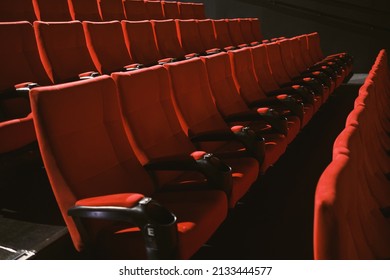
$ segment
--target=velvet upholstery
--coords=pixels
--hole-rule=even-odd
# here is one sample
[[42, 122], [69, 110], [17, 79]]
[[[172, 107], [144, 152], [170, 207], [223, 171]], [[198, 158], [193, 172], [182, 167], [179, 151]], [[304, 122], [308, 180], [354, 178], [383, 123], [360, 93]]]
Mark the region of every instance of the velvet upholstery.
[[175, 1], [162, 1], [161, 3], [163, 8], [165, 19], [179, 19], [180, 17], [180, 13], [178, 5], [179, 4]]
[[[152, 25], [150, 21], [122, 21], [122, 28], [127, 48], [129, 51], [134, 62], [139, 63], [146, 65], [156, 64], [159, 59], [161, 59], [155, 39]], [[138, 36], [138, 34], [142, 34], [142, 36]]]
[[203, 46], [200, 33], [199, 31], [198, 24], [196, 20], [175, 20], [176, 24], [177, 32], [181, 45], [186, 54], [196, 53], [201, 54], [207, 49]]
[[193, 4], [192, 6], [195, 20], [196, 19], [204, 19], [206, 18], [205, 11], [205, 7], [203, 3], [191, 3]]
[[215, 35], [218, 45], [219, 48], [223, 49], [223, 48], [235, 46], [235, 45], [230, 35], [228, 24], [227, 20], [223, 19], [218, 19], [220, 20], [213, 20], [214, 29], [215, 31]]
[[125, 20], [126, 18], [125, 12], [122, 0], [97, 0], [99, 5], [99, 10], [101, 17], [104, 21], [121, 20]]
[[155, 36], [155, 38], [158, 48], [160, 54], [160, 58], [182, 58], [186, 55], [180, 44], [177, 33], [175, 21], [171, 19], [167, 20], [151, 20]]
[[193, 7], [193, 3], [187, 2], [177, 2], [178, 7], [179, 9], [180, 15], [180, 19], [196, 19], [195, 14]]
[[3, 22], [26, 21], [28, 21], [31, 23], [37, 19], [35, 14], [33, 5], [31, 0], [15, 0], [11, 1], [0, 1], [0, 21]]
[[145, 3], [143, 0], [141, 1], [137, 0], [135, 1], [124, 1], [123, 5], [125, 10], [127, 20], [133, 21], [144, 20], [148, 20], [153, 18], [149, 18], [148, 11]]
[[98, 4], [97, 0], [68, 0], [69, 9], [71, 14], [72, 20], [87, 21], [102, 21], [102, 19], [99, 12]]
[[216, 48], [218, 48], [218, 42], [217, 42], [214, 29], [213, 20], [209, 19], [204, 19], [202, 20], [198, 20], [198, 26], [201, 38], [200, 37], [203, 46], [204, 46], [206, 50]]
[[126, 66], [131, 65], [133, 62], [126, 47], [121, 24], [119, 21], [103, 22], [102, 23], [85, 21], [83, 23], [84, 32], [88, 48], [96, 69], [102, 74], [110, 74], [111, 72], [123, 70]]
[[37, 20], [44, 21], [68, 21], [72, 20], [67, 0], [58, 0], [54, 1], [50, 0], [32, 0]]

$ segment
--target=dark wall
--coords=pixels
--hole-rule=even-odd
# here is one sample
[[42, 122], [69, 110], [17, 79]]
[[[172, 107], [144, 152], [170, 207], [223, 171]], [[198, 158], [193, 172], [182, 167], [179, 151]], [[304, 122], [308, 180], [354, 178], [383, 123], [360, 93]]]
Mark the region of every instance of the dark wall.
[[258, 17], [261, 22], [261, 27], [265, 38], [284, 36], [288, 37], [311, 32], [318, 31], [321, 37], [321, 45], [324, 53], [329, 54], [344, 51], [351, 53], [355, 58], [355, 72], [365, 73], [369, 71], [379, 50], [383, 48], [390, 50], [390, 6], [387, 0], [378, 0], [374, 1], [362, 0], [289, 0], [272, 1], [266, 0], [186, 0], [185, 2], [204, 2], [206, 9], [206, 16], [213, 18]]

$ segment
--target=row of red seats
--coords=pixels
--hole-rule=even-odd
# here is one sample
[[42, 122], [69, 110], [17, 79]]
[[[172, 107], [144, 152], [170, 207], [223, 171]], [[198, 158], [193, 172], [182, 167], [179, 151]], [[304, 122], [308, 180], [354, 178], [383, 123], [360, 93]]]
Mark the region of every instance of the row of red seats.
[[[96, 71], [103, 73], [111, 73], [135, 62], [150, 65], [161, 59], [171, 55], [183, 55], [184, 51], [177, 37], [176, 24], [178, 31], [182, 36], [180, 38], [183, 46], [191, 46], [190, 42], [184, 43], [188, 36], [184, 39], [185, 35], [198, 30], [198, 24], [193, 20], [186, 21], [182, 20], [177, 21], [169, 20], [152, 22], [151, 21], [127, 22], [122, 23], [124, 34], [123, 34], [120, 22], [111, 22], [99, 23], [85, 22], [83, 28], [80, 22], [58, 23], [35, 23], [36, 35], [30, 23], [25, 22], [7, 23], [0, 23], [0, 34], [9, 40], [7, 44], [2, 44], [0, 53], [2, 60], [7, 66], [0, 69], [2, 78], [0, 86], [1, 98], [0, 105], [1, 109], [0, 118], [2, 122], [2, 130], [14, 136], [4, 137], [0, 146], [0, 153], [10, 152], [34, 141], [35, 137], [32, 122], [28, 100], [20, 94], [36, 83], [40, 85], [65, 82], [77, 79], [81, 72]], [[210, 46], [215, 47], [219, 45], [214, 35], [213, 21], [209, 20], [199, 21], [199, 25], [204, 26], [206, 42]], [[41, 51], [39, 56], [35, 36], [38, 37], [38, 45]], [[253, 19], [247, 21], [257, 24], [258, 20]], [[13, 94], [16, 86], [19, 96]], [[158, 42], [155, 41], [155, 32], [157, 35]], [[84, 37], [84, 29], [87, 39], [87, 42]], [[169, 45], [165, 44], [170, 37]], [[254, 36], [249, 35], [249, 41]], [[41, 57], [44, 64], [43, 68], [41, 61]], [[93, 63], [89, 54], [93, 57]], [[75, 49], [77, 53], [72, 53]]]
[[[118, 72], [90, 79], [53, 86], [32, 88], [31, 99], [35, 125], [42, 155], [56, 198], [77, 249], [82, 250], [87, 246], [100, 256], [114, 258], [145, 258], [145, 246], [148, 257], [188, 258], [207, 240], [223, 221], [229, 207], [233, 207], [257, 179], [264, 157], [286, 144], [284, 133], [270, 130], [267, 123], [278, 125], [286, 121], [270, 109], [265, 107], [249, 110], [233, 83], [239, 83], [240, 67], [233, 64], [241, 55], [252, 54], [249, 48], [145, 68], [127, 72]], [[90, 220], [95, 218], [117, 221], [98, 224]], [[219, 109], [234, 113], [226, 117]], [[248, 63], [252, 67], [252, 62], [240, 60], [244, 64]], [[162, 207], [157, 201], [168, 208]]]
[[[30, 81], [38, 81], [33, 75], [45, 71], [39, 60], [35, 39], [28, 44], [26, 38], [35, 38], [29, 22], [12, 24], [1, 24], [3, 28], [12, 26], [15, 43], [8, 47], [9, 64], [19, 71], [5, 73], [10, 86], [19, 83], [18, 90], [27, 91], [32, 86], [34, 121], [43, 158], [59, 205], [76, 247], [80, 250], [89, 245], [98, 249], [103, 256], [118, 257], [129, 257], [129, 250], [117, 250], [127, 244], [131, 248], [144, 244], [131, 239], [140, 237], [141, 233], [134, 228], [127, 228], [120, 224], [85, 223], [86, 230], [81, 230], [81, 218], [101, 217], [135, 223], [141, 230], [145, 239], [148, 257], [171, 257], [178, 245], [180, 253], [174, 257], [188, 258], [202, 245], [223, 220], [228, 207], [233, 207], [248, 190], [257, 177], [259, 172], [263, 172], [283, 154], [287, 146], [332, 91], [331, 86], [350, 67], [348, 55], [343, 54], [315, 61], [316, 47], [308, 37], [318, 38], [318, 34], [309, 34], [268, 44], [249, 46], [205, 56], [182, 60], [144, 68], [138, 65], [111, 74], [117, 85], [107, 76], [95, 78], [91, 75], [81, 75], [82, 82], [69, 82], [79, 77], [79, 73], [93, 68], [81, 22], [54, 23], [34, 22], [41, 57], [52, 81], [46, 76], [40, 85], [68, 82], [48, 87], [32, 85]], [[315, 65], [308, 73], [308, 77], [290, 77], [286, 69], [297, 70], [295, 61], [288, 68], [284, 50], [292, 51], [293, 46], [298, 50], [304, 64], [303, 52], [311, 52], [308, 57]], [[102, 38], [90, 43], [95, 50], [102, 44], [109, 43], [98, 56], [105, 58], [117, 53], [113, 33], [98, 33]], [[277, 89], [271, 92], [264, 92], [260, 76], [264, 74], [272, 78]], [[148, 199], [143, 199], [141, 195], [152, 196], [158, 201], [164, 203], [179, 219], [178, 227], [172, 214]], [[102, 26], [118, 26], [121, 34], [120, 22], [91, 23], [91, 27]], [[136, 258], [144, 257], [144, 249], [133, 249]], [[24, 55], [14, 46], [27, 47], [28, 55]], [[282, 44], [294, 42], [302, 42], [283, 49]], [[120, 105], [116, 103], [116, 87], [118, 87]], [[209, 191], [207, 185], [215, 186], [218, 191]], [[53, 80], [59, 72], [61, 80]], [[221, 160], [202, 150], [216, 154]], [[19, 37], [21, 29], [27, 35]], [[285, 82], [290, 86], [281, 89]], [[172, 169], [176, 172], [160, 172]]]
[[132, 20], [148, 20], [153, 19], [157, 20], [166, 19], [205, 19], [205, 9], [203, 3], [190, 3], [188, 2], [137, 0], [45, 0], [15, 0], [11, 1], [0, 1], [0, 21], [6, 22], [11, 21], [28, 21], [32, 23], [37, 20], [44, 21], [72, 21], [70, 20], [89, 21]]
[[[85, 39], [81, 22], [53, 23], [35, 22], [36, 35], [40, 52], [39, 56], [31, 24], [24, 22], [10, 24], [4, 23], [0, 25], [2, 35], [8, 37], [9, 44], [2, 45], [1, 58], [10, 66], [2, 69], [3, 84], [1, 85], [2, 97], [18, 97], [12, 94], [16, 86], [19, 93], [27, 90], [36, 83], [40, 85], [66, 82], [78, 79], [80, 74], [87, 77], [92, 73], [108, 74], [114, 71], [137, 68], [141, 66], [138, 64], [151, 65], [159, 59], [169, 56], [177, 57], [185, 54], [178, 40], [174, 21], [160, 21], [122, 22], [123, 29], [128, 50], [126, 50], [121, 27], [119, 22], [94, 23], [90, 22], [83, 22], [87, 41]], [[21, 133], [16, 132], [20, 130], [11, 129], [16, 136], [4, 138], [1, 153], [13, 150], [30, 142], [35, 138], [31, 123], [31, 116], [24, 118], [29, 113], [28, 100], [24, 98], [2, 98], [2, 114], [3, 126], [21, 127]], [[279, 44], [288, 44], [289, 40], [283, 40], [279, 43], [268, 44], [272, 58], [273, 78], [263, 54], [258, 54], [256, 58], [259, 62], [254, 65], [262, 91], [268, 94], [272, 94], [292, 78], [285, 70], [279, 48]], [[192, 44], [184, 44], [186, 38], [183, 34], [196, 34], [187, 26], [202, 25], [212, 27], [213, 21], [209, 20], [196, 21], [176, 21], [181, 40], [183, 46]], [[301, 48], [301, 53], [296, 45], [295, 51], [303, 54], [308, 53], [306, 41], [313, 42], [311, 50], [317, 49], [318, 34], [312, 34], [307, 36], [303, 36], [300, 44]], [[215, 47], [220, 45], [214, 36], [213, 29], [208, 28], [209, 47]], [[305, 100], [310, 103], [315, 104], [314, 110], [318, 110], [321, 99], [312, 97], [306, 93]], [[316, 53], [312, 52], [309, 62], [302, 62], [299, 69], [303, 70], [316, 60]], [[306, 114], [301, 118], [304, 126], [310, 118], [311, 106], [305, 106]], [[256, 101], [248, 95], [246, 98], [249, 102]], [[166, 46], [166, 38], [171, 38], [170, 44]], [[288, 90], [293, 92], [298, 91], [298, 88]], [[322, 93], [322, 89], [317, 90], [317, 95]], [[207, 50], [198, 48], [202, 53]], [[285, 56], [285, 61], [292, 58]], [[301, 57], [298, 53], [294, 58]], [[129, 50], [134, 60], [129, 56]], [[326, 90], [326, 97], [330, 90]], [[299, 38], [290, 41], [296, 42]], [[154, 42], [155, 36], [158, 42]], [[41, 57], [44, 67], [40, 61]], [[142, 33], [142, 37], [137, 36]]]
[[390, 130], [390, 74], [386, 50], [381, 50], [365, 82], [359, 91], [359, 96], [356, 98], [353, 111], [348, 116], [345, 128], [335, 140], [333, 151], [333, 160], [323, 173], [318, 183], [315, 198], [314, 243], [314, 254], [316, 259], [390, 259], [390, 253], [390, 210], [390, 160], [389, 156], [390, 144], [389, 134]]

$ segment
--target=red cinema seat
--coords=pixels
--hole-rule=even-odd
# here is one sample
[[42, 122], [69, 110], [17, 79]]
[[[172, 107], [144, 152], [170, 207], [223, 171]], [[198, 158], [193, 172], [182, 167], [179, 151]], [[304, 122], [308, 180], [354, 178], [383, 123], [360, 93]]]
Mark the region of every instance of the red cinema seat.
[[32, 92], [32, 106], [39, 144], [45, 166], [53, 191], [75, 247], [79, 251], [89, 251], [89, 258], [118, 259], [143, 259], [147, 258], [162, 259], [190, 258], [210, 237], [227, 215], [227, 204], [225, 192], [217, 190], [175, 191], [158, 192], [149, 175], [137, 159], [127, 139], [121, 118], [115, 84], [110, 77], [102, 76], [97, 78], [59, 85], [54, 87], [44, 87]]
[[126, 18], [125, 12], [124, 5], [122, 0], [97, 0], [99, 5], [99, 9], [101, 17], [104, 21], [121, 20], [125, 20]]
[[[123, 116], [127, 134], [135, 152], [142, 164], [152, 172], [158, 180], [160, 185], [167, 185], [170, 181], [184, 191], [188, 182], [202, 182], [204, 177], [208, 178], [207, 172], [197, 173], [187, 171], [179, 176], [171, 171], [170, 173], [164, 172], [156, 164], [162, 160], [168, 159], [173, 163], [177, 161], [177, 169], [186, 169], [185, 164], [180, 159], [187, 158], [191, 155], [198, 154], [202, 156], [205, 152], [196, 151], [195, 146], [183, 131], [177, 118], [171, 96], [171, 89], [167, 70], [161, 66], [154, 66], [149, 68], [127, 73], [116, 73], [112, 75], [118, 86], [118, 91], [120, 96], [121, 110]], [[247, 191], [257, 177], [258, 167], [256, 160], [249, 158], [232, 158], [224, 161], [233, 169], [228, 175], [232, 181], [231, 190], [225, 190], [228, 194], [229, 206], [234, 207], [237, 202]], [[140, 90], [144, 91], [142, 98], [137, 94]], [[217, 181], [212, 176], [207, 181]], [[225, 187], [219, 183], [221, 189]]]
[[260, 43], [262, 42], [257, 41], [257, 40], [253, 34], [252, 30], [252, 26], [251, 19], [249, 18], [240, 18], [239, 20], [241, 32], [242, 36], [247, 44], [256, 45]]
[[89, 50], [93, 61], [96, 68], [100, 74], [109, 74], [116, 71], [124, 71], [137, 68], [137, 66], [133, 62], [127, 49], [123, 35], [121, 24], [119, 21], [103, 22], [94, 22], [84, 21], [83, 26], [87, 44]]
[[[225, 153], [250, 156], [256, 159], [261, 164], [264, 160], [264, 143], [263, 139], [257, 136], [254, 131], [242, 126], [229, 127], [218, 111], [213, 100], [205, 66], [199, 58], [195, 58], [185, 61], [165, 64], [169, 71], [172, 85], [172, 97], [174, 102], [176, 113], [184, 131], [199, 148], [216, 154], [217, 156], [224, 155]], [[254, 175], [249, 177], [251, 180], [258, 175]]]
[[180, 15], [180, 19], [196, 19], [193, 7], [194, 4], [189, 2], [177, 2], [178, 7], [179, 9]]
[[0, 21], [3, 22], [26, 21], [33, 22], [38, 19], [35, 14], [33, 5], [31, 0], [15, 0], [11, 1], [0, 1]]
[[168, 20], [151, 20], [155, 36], [155, 38], [158, 48], [160, 54], [160, 58], [170, 58], [174, 59], [179, 60], [185, 59], [186, 54], [181, 45], [180, 44], [176, 28], [175, 20], [170, 19]]
[[215, 48], [213, 49], [206, 49], [203, 45], [199, 28], [197, 20], [175, 20], [177, 29], [177, 33], [179, 37], [181, 45], [183, 49], [186, 54], [192, 54], [192, 53], [200, 55], [205, 55], [217, 52], [220, 50]]
[[88, 51], [82, 25], [80, 21], [60, 22], [47, 22], [37, 21], [33, 23], [38, 46], [38, 47], [43, 64], [49, 76], [53, 83], [62, 83], [77, 80], [81, 78], [87, 78], [92, 77], [98, 74]]
[[241, 30], [241, 26], [240, 19], [236, 18], [238, 19], [227, 19], [228, 26], [230, 37], [231, 38], [234, 45], [237, 46], [241, 46], [239, 45], [245, 46], [249, 45], [252, 41], [249, 41], [249, 42], [245, 40], [243, 34]]
[[131, 1], [124, 1], [123, 5], [125, 10], [127, 20], [134, 21], [144, 20], [148, 20], [150, 19], [148, 13], [146, 5], [144, 1], [142, 0], [133, 0]]
[[161, 1], [161, 3], [163, 8], [165, 19], [179, 19], [180, 17], [180, 13], [178, 5], [179, 4], [175, 1]]
[[205, 10], [205, 5], [202, 3], [193, 3], [193, 7], [194, 17], [196, 19], [206, 19]]
[[[124, 35], [126, 45], [129, 51], [134, 62], [144, 64], [142, 65], [148, 66], [157, 64], [161, 58], [154, 35], [152, 24], [150, 21], [122, 21], [122, 27]], [[140, 33], [143, 36], [139, 36]]]
[[0, 69], [0, 140], [0, 154], [17, 150], [35, 141], [36, 139], [30, 107], [29, 96], [29, 92], [31, 88], [41, 85], [48, 85], [50, 82], [40, 60], [33, 29], [31, 23], [24, 21], [16, 22], [0, 23], [0, 34], [1, 38], [7, 38], [7, 43], [0, 44], [0, 59], [4, 65]]
[[41, 21], [68, 21], [72, 20], [67, 0], [55, 0], [57, 1], [49, 0], [32, 0], [32, 1], [37, 19]]
[[205, 48], [205, 49], [209, 50], [210, 49], [218, 48], [219, 45], [216, 38], [214, 29], [213, 20], [209, 19], [205, 19], [203, 20], [199, 20], [197, 21], [202, 43]]
[[102, 21], [102, 19], [99, 12], [98, 4], [97, 0], [68, 0], [68, 3], [70, 11], [71, 16], [73, 20], [86, 21]]
[[257, 42], [262, 42], [264, 38], [263, 39], [263, 35], [261, 31], [261, 26], [260, 22], [258, 18], [250, 18], [249, 21], [250, 19], [252, 29], [252, 33], [254, 37]]
[[220, 20], [214, 20], [212, 21], [214, 26], [215, 35], [218, 45], [219, 48], [224, 49], [231, 49], [236, 47], [230, 35], [229, 30], [228, 24], [227, 20], [223, 19], [218, 19]]

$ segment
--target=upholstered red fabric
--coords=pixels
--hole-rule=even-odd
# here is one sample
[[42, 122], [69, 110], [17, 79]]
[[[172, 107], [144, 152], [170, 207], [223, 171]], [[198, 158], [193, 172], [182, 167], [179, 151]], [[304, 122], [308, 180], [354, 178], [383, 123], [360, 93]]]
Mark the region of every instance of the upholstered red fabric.
[[24, 21], [28, 21], [31, 23], [36, 20], [37, 20], [31, 0], [15, 0], [13, 1], [1, 1], [0, 4], [0, 21], [3, 22]]
[[96, 69], [102, 74], [108, 74], [115, 71], [121, 71], [125, 66], [133, 63], [126, 46], [120, 21], [102, 22], [94, 22], [84, 21], [83, 24], [84, 32], [88, 48]]
[[180, 13], [178, 5], [179, 4], [175, 1], [163, 1], [161, 2], [164, 12], [165, 19], [179, 19], [180, 17]]
[[[84, 244], [72, 220], [67, 214], [68, 209], [76, 204], [98, 204], [99, 196], [107, 196], [100, 199], [115, 204], [134, 205], [135, 201], [143, 195], [148, 196], [152, 195], [155, 189], [151, 180], [134, 155], [124, 131], [120, 114], [115, 84], [110, 77], [102, 76], [97, 78], [33, 90], [31, 94], [33, 113], [43, 160], [56, 198], [76, 248], [82, 251]], [[212, 234], [226, 216], [227, 206], [225, 193], [218, 191], [201, 191], [192, 193], [171, 191], [155, 198], [177, 214], [179, 222], [179, 255], [188, 259]], [[104, 258], [118, 258], [119, 255], [125, 258], [145, 258], [144, 249], [136, 246], [143, 241], [131, 225], [121, 226], [120, 231], [110, 230], [116, 225], [109, 223], [98, 223], [92, 222], [85, 225], [92, 238], [92, 244], [97, 247], [95, 251], [103, 253]], [[127, 236], [119, 242], [115, 235]], [[181, 244], [191, 244], [186, 246]]]
[[161, 2], [162, 1], [155, 1], [147, 0], [149, 1], [144, 1], [147, 10], [148, 18], [148, 19], [152, 19], [159, 20], [165, 19], [163, 8]]
[[269, 64], [267, 54], [267, 49], [265, 45], [261, 44], [250, 49], [251, 51], [253, 62], [254, 70], [259, 84], [262, 89], [266, 92], [270, 92], [279, 89], [279, 86], [274, 77]]
[[199, 31], [198, 24], [195, 20], [175, 20], [177, 29], [177, 33], [182, 47], [187, 54], [196, 53], [201, 53], [205, 51], [206, 49], [203, 45], [202, 43], [201, 36]]
[[205, 19], [203, 20], [199, 20], [197, 21], [202, 43], [206, 50], [216, 48], [218, 47], [218, 43], [216, 39], [215, 34], [213, 23], [213, 20], [209, 19]]
[[72, 20], [69, 9], [68, 2], [67, 0], [58, 0], [54, 1], [50, 0], [32, 0], [32, 1], [37, 19], [41, 21], [68, 21]]
[[148, 20], [153, 18], [149, 18], [148, 11], [146, 7], [145, 2], [142, 0], [135, 0], [133, 1], [124, 1], [123, 5], [125, 10], [127, 20], [133, 21], [144, 20]]
[[34, 29], [42, 62], [52, 82], [57, 83], [69, 82], [70, 81], [77, 80], [81, 73], [92, 71], [97, 71], [89, 54], [81, 22], [77, 21], [61, 22], [48, 22], [36, 21], [34, 24]]
[[101, 21], [102, 19], [99, 13], [98, 3], [97, 0], [68, 0], [68, 3], [71, 16], [73, 20], [86, 21]]
[[[240, 25], [241, 33], [246, 43], [248, 43], [248, 44], [257, 42], [255, 37], [252, 32], [252, 27], [251, 20], [248, 18], [240, 18], [239, 21]], [[258, 43], [260, 43], [259, 41]]]
[[236, 18], [238, 19], [227, 19], [230, 37], [231, 38], [234, 45], [237, 46], [241, 45], [242, 44], [249, 44], [254, 41], [247, 41], [245, 40], [241, 30], [241, 26], [240, 19]]
[[228, 24], [227, 20], [223, 19], [218, 19], [220, 20], [214, 20], [212, 21], [214, 26], [216, 41], [217, 39], [218, 47], [221, 48], [230, 47], [235, 46], [235, 45], [230, 35], [229, 30]]
[[124, 9], [123, 2], [122, 0], [97, 0], [99, 4], [99, 11], [101, 16], [104, 21], [119, 20], [125, 20], [126, 18]]
[[[153, 29], [152, 25], [150, 21], [122, 21], [122, 27], [124, 35], [126, 45], [129, 51], [134, 62], [139, 63], [146, 65], [156, 64], [161, 57], [158, 51], [157, 44], [154, 36]], [[140, 33], [143, 36], [139, 36]]]
[[194, 18], [197, 19], [204, 19], [206, 18], [205, 11], [205, 7], [203, 3], [191, 3], [193, 4], [192, 9], [193, 7]]
[[193, 7], [193, 3], [187, 2], [177, 2], [178, 7], [179, 9], [180, 15], [180, 19], [196, 19]]
[[175, 21], [171, 19], [167, 20], [151, 20], [155, 36], [155, 38], [161, 58], [181, 58], [185, 56], [185, 53], [180, 44], [177, 33]]
[[260, 22], [258, 18], [250, 18], [250, 20], [252, 28], [252, 33], [254, 37], [257, 42], [262, 42], [263, 38], [263, 35], [261, 31], [261, 27]]

